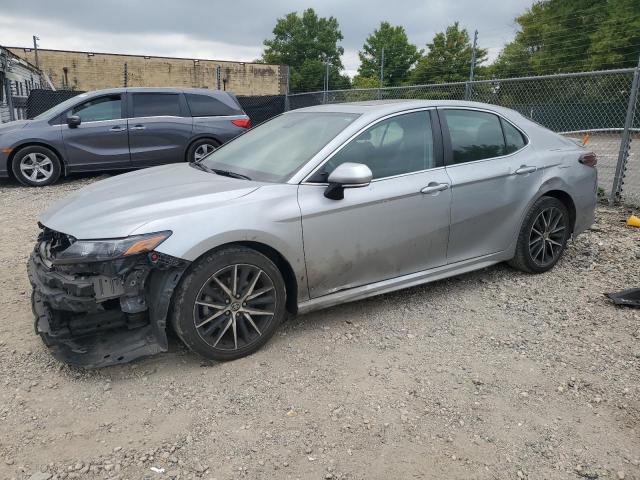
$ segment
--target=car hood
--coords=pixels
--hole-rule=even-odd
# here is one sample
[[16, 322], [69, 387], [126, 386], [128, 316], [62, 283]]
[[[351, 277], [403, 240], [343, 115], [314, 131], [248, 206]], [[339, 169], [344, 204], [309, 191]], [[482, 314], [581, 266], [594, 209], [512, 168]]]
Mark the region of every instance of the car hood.
[[17, 120], [1, 124], [0, 125], [0, 135], [6, 133], [21, 129], [33, 122], [30, 120]]
[[71, 235], [78, 239], [116, 238], [138, 233], [147, 233], [141, 227], [154, 220], [166, 219], [170, 230], [170, 218], [201, 209], [210, 209], [251, 193], [262, 185], [256, 182], [226, 177], [202, 171], [185, 164], [175, 164], [137, 171], [96, 182], [73, 193], [43, 213], [39, 219], [41, 224], [51, 229]]

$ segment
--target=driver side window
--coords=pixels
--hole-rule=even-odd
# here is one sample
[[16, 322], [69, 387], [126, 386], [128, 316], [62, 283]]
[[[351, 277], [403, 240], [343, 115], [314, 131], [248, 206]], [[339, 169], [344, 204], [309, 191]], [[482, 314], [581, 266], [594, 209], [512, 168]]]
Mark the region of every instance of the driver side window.
[[434, 146], [429, 111], [421, 111], [395, 116], [374, 125], [360, 134], [324, 164], [322, 169], [315, 174], [310, 181], [317, 182], [325, 182], [332, 171], [343, 163], [349, 162], [366, 164], [371, 170], [374, 179], [387, 177], [430, 169], [435, 167]]
[[92, 99], [74, 107], [67, 115], [77, 115], [81, 117], [82, 122], [99, 121], [112, 120], [122, 118], [121, 95], [111, 95]]

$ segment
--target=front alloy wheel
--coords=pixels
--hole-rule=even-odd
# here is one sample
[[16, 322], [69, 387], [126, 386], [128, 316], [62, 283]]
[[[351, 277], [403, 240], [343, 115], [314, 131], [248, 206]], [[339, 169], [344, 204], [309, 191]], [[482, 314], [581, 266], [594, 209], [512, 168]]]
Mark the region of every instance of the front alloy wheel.
[[193, 315], [195, 328], [202, 339], [213, 348], [232, 351], [249, 346], [262, 336], [262, 331], [266, 331], [275, 313], [276, 300], [274, 285], [268, 274], [255, 265], [243, 264], [234, 264], [219, 270], [202, 286], [196, 298]]
[[61, 173], [61, 164], [59, 158], [54, 152], [47, 148], [42, 146], [29, 146], [17, 151], [12, 163], [12, 170], [17, 180], [26, 185], [31, 186], [43, 186], [52, 184], [58, 179]]
[[185, 276], [176, 290], [172, 318], [172, 324], [177, 334], [190, 349], [205, 357], [216, 360], [232, 360], [252, 353], [260, 348], [271, 337], [286, 314], [286, 292], [281, 273], [270, 259], [257, 251], [243, 247], [233, 247], [215, 251], [195, 262]]

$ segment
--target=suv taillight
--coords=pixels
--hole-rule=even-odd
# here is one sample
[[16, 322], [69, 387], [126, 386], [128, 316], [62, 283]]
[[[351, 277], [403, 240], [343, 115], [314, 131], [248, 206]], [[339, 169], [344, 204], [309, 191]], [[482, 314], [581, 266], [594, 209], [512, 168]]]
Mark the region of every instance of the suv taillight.
[[246, 118], [247, 119], [237, 119], [231, 120], [231, 123], [239, 127], [244, 128], [251, 128], [251, 123], [250, 119]]
[[597, 162], [597, 158], [596, 154], [592, 152], [588, 152], [580, 156], [579, 161], [581, 163], [587, 166], [594, 167], [596, 166]]

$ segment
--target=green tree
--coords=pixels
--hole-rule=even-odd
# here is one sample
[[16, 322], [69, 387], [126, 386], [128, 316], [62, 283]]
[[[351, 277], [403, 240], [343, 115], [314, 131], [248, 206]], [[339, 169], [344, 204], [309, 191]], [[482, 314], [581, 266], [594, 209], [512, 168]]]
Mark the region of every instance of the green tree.
[[506, 45], [490, 69], [492, 75], [496, 77], [538, 75], [610, 68], [621, 68], [635, 66], [640, 52], [640, 3], [636, 0], [544, 0], [536, 3], [516, 19], [520, 27], [513, 41]]
[[640, 54], [640, 2], [636, 0], [609, 0], [606, 17], [602, 22], [598, 29], [591, 37], [591, 44], [589, 48], [589, 60], [588, 65], [595, 70], [603, 69], [632, 67], [636, 65]]
[[350, 83], [349, 78], [341, 73], [343, 66], [341, 59], [344, 49], [338, 44], [343, 38], [338, 22], [334, 17], [324, 18], [317, 15], [313, 9], [309, 8], [303, 12], [301, 17], [295, 11], [278, 20], [273, 30], [273, 38], [264, 40], [265, 49], [262, 55], [262, 62], [286, 64], [290, 67], [290, 90], [296, 92], [318, 90], [323, 89], [327, 61], [330, 65], [329, 72], [329, 85], [331, 89], [340, 88], [348, 88]]
[[379, 78], [371, 77], [366, 77], [359, 75], [355, 75], [352, 81], [352, 87], [360, 89], [377, 88], [380, 86], [380, 82]]
[[[446, 32], [440, 32], [435, 35], [431, 43], [427, 43], [427, 54], [421, 57], [411, 75], [411, 83], [418, 84], [456, 82], [464, 81], [469, 78], [471, 60], [473, 47], [467, 30], [460, 27], [458, 21], [446, 28]], [[481, 73], [480, 65], [486, 61], [488, 50], [477, 47], [476, 52], [476, 72]]]
[[359, 55], [361, 63], [358, 70], [358, 77], [369, 79], [363, 84], [371, 84], [370, 79], [379, 78], [381, 65], [382, 51], [384, 49], [384, 61], [383, 82], [384, 86], [396, 86], [406, 82], [410, 69], [420, 57], [422, 52], [418, 51], [417, 47], [409, 42], [403, 26], [392, 26], [389, 22], [383, 21], [378, 28], [367, 38]]

